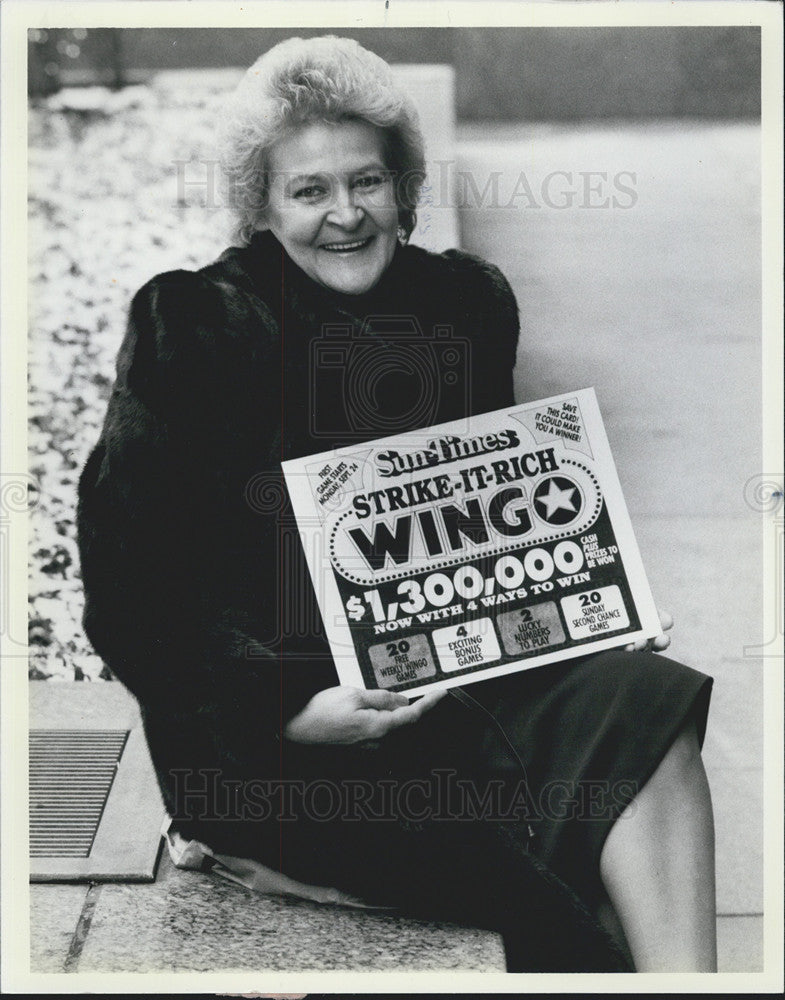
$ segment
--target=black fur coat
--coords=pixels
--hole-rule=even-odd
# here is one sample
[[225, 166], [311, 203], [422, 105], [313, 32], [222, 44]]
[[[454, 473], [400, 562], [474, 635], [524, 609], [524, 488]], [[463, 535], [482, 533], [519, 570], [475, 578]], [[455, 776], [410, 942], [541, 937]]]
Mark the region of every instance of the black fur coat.
[[[175, 271], [152, 278], [134, 297], [103, 431], [83, 470], [79, 485], [78, 532], [86, 605], [84, 626], [95, 649], [140, 702], [150, 749], [168, 809], [178, 813], [178, 774], [215, 773], [239, 781], [280, 774], [286, 768], [282, 727], [318, 690], [337, 683], [280, 469], [280, 461], [512, 404], [512, 377], [519, 328], [517, 302], [498, 269], [459, 250], [436, 255], [414, 247], [399, 247], [387, 272], [369, 294], [345, 297], [316, 285], [291, 263], [271, 234], [258, 234], [249, 248], [230, 248], [216, 262], [197, 271]], [[541, 899], [558, 920], [572, 922], [575, 940], [541, 958], [544, 968], [620, 968], [624, 965], [570, 892], [530, 860], [521, 874], [553, 887]], [[202, 823], [197, 820], [180, 827], [224, 854], [253, 854], [268, 864], [278, 864], [278, 839], [239, 822]]]
[[[84, 625], [94, 648], [139, 699], [146, 712], [153, 754], [167, 795], [167, 775], [173, 765], [172, 712], [183, 713], [177, 722], [183, 757], [209, 767], [251, 768], [256, 775], [277, 769], [281, 728], [318, 689], [337, 683], [282, 477], [280, 461], [344, 444], [499, 408], [512, 402], [512, 377], [518, 334], [517, 305], [508, 284], [496, 268], [458, 250], [438, 255], [410, 246], [398, 248], [392, 265], [370, 294], [346, 297], [317, 286], [290, 262], [272, 235], [259, 234], [250, 248], [227, 250], [216, 262], [196, 272], [175, 271], [152, 278], [134, 297], [102, 434], [83, 471], [79, 488], [79, 539], [86, 604]], [[396, 344], [400, 325], [414, 359], [410, 371]], [[411, 348], [411, 317], [420, 324], [421, 347]], [[368, 316], [384, 329], [362, 329]], [[365, 398], [369, 383], [377, 399]]]

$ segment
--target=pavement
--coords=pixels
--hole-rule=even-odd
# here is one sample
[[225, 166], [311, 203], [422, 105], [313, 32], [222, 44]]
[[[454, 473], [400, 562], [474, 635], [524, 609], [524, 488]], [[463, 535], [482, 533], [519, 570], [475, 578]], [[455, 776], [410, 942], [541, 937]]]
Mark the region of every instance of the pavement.
[[[754, 125], [694, 124], [688, 129], [667, 125], [558, 128], [460, 126], [454, 167], [472, 176], [481, 195], [493, 170], [501, 173], [496, 202], [468, 197], [460, 213], [462, 246], [498, 264], [512, 284], [520, 303], [523, 333], [515, 383], [519, 401], [590, 385], [595, 386], [655, 598], [676, 618], [670, 655], [716, 678], [704, 755], [712, 790], [716, 822], [720, 971], [761, 970], [763, 957], [763, 676], [778, 663], [766, 657], [761, 620], [763, 515], [750, 504], [747, 483], [762, 472], [761, 435], [758, 138]], [[260, 896], [211, 877], [175, 871], [165, 857], [155, 883], [144, 886], [32, 886], [32, 969], [40, 971], [130, 971], [243, 968], [502, 969], [501, 941], [493, 934]]]
[[[594, 385], [656, 602], [676, 618], [668, 655], [715, 677], [704, 755], [715, 811], [721, 967], [759, 969], [762, 955], [763, 869], [763, 673], [780, 669], [778, 661], [766, 656], [761, 609], [763, 598], [762, 543], [776, 541], [774, 517], [757, 509], [750, 494], [762, 471], [759, 132], [753, 123], [666, 125], [460, 128], [457, 167], [473, 177], [461, 216], [463, 247], [496, 263], [509, 278], [519, 301], [522, 331], [516, 376], [516, 398], [521, 401]], [[501, 171], [496, 205], [491, 204], [490, 170]], [[473, 192], [487, 192], [484, 204]]]

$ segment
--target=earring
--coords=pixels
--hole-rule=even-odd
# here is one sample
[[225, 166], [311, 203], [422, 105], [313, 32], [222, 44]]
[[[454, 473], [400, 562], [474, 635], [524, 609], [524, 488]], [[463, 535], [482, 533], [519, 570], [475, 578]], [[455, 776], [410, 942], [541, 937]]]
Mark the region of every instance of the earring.
[[397, 237], [399, 244], [403, 246], [407, 243], [408, 238], [405, 229], [400, 225], [397, 230]]

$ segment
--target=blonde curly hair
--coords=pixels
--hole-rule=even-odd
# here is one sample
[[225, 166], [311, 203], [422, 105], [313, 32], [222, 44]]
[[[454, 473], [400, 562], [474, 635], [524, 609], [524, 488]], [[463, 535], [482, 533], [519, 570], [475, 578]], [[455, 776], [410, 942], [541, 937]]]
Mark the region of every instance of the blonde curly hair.
[[425, 174], [424, 146], [418, 115], [411, 100], [396, 85], [388, 63], [353, 40], [330, 35], [306, 39], [298, 37], [285, 40], [264, 53], [247, 71], [231, 99], [222, 125], [220, 138], [221, 164], [227, 204], [233, 218], [232, 240], [238, 245], [248, 245], [254, 233], [261, 228], [268, 195], [268, 153], [273, 144], [292, 127], [317, 121], [333, 122], [362, 120], [382, 129], [386, 165], [393, 173], [400, 226], [407, 239], [416, 225], [416, 207]]

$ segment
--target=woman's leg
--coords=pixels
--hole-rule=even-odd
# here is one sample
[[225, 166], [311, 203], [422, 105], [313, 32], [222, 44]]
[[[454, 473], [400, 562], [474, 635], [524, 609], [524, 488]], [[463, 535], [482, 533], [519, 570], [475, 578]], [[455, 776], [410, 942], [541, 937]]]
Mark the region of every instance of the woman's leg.
[[716, 924], [713, 815], [709, 788], [701, 757], [694, 721], [690, 720], [678, 735], [659, 767], [609, 831], [600, 859], [600, 871], [606, 891], [622, 925], [637, 971], [716, 971]]

